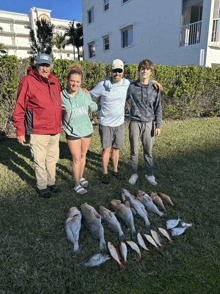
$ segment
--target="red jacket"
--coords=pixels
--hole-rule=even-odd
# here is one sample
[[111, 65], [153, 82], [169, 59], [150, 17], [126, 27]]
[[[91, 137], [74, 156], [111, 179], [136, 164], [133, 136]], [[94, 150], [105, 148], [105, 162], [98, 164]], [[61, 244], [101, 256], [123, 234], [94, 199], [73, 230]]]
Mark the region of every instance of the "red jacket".
[[62, 111], [61, 88], [59, 81], [53, 73], [50, 73], [49, 77], [47, 78], [42, 77], [35, 68], [34, 66], [28, 68], [27, 75], [21, 81], [18, 88], [18, 93], [17, 100], [15, 108], [13, 115], [13, 122], [16, 129], [17, 136], [25, 135], [25, 133], [32, 134], [57, 134], [61, 132]]

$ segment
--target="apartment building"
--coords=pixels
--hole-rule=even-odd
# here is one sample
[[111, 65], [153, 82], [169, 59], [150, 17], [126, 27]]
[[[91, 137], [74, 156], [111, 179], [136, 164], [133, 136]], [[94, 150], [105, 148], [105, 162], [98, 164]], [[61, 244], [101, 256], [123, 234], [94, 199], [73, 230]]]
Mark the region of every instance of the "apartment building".
[[[0, 43], [5, 45], [8, 49], [8, 54], [17, 56], [19, 58], [25, 58], [31, 56], [30, 38], [29, 34], [31, 29], [36, 29], [36, 20], [40, 20], [43, 19], [51, 23], [55, 26], [54, 33], [62, 34], [63, 35], [71, 20], [65, 20], [61, 19], [51, 18], [51, 10], [42, 9], [34, 7], [30, 9], [29, 14], [16, 13], [12, 12], [4, 11], [0, 10]], [[75, 52], [75, 58], [78, 59], [77, 50], [72, 45], [68, 45], [60, 52], [54, 45], [53, 50], [53, 56], [57, 58], [74, 59], [74, 50]]]
[[139, 63], [142, 59], [147, 58], [151, 59], [155, 64], [172, 65], [187, 65], [191, 64], [210, 67], [220, 65], [220, 0], [166, 0], [82, 0], [83, 25], [84, 35], [84, 58], [90, 61], [94, 61], [110, 63], [113, 59], [118, 58], [122, 60], [126, 63]]

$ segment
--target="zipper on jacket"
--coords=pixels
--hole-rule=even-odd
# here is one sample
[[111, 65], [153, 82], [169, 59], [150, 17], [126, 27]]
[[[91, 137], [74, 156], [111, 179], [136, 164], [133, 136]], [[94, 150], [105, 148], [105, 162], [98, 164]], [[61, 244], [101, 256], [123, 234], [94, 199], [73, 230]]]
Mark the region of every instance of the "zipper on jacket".
[[[59, 105], [59, 103], [54, 91], [53, 89], [52, 92], [56, 100], [58, 107]], [[49, 91], [50, 93], [50, 81], [48, 79], [48, 83]]]

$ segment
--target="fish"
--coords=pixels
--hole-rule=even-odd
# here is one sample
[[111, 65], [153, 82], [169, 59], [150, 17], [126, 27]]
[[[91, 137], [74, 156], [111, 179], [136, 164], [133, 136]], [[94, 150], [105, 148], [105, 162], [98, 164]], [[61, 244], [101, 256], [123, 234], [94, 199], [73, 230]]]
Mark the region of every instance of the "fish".
[[124, 266], [121, 262], [120, 260], [120, 256], [118, 251], [115, 247], [112, 242], [108, 242], [108, 248], [112, 257], [117, 261], [120, 266], [120, 268], [124, 268]]
[[123, 219], [123, 220], [130, 229], [131, 227], [132, 237], [134, 237], [136, 236], [136, 231], [134, 223], [134, 218], [130, 208], [122, 203], [121, 202], [120, 200], [115, 200], [115, 199], [110, 202], [110, 203], [112, 207], [115, 211], [117, 216]]
[[144, 204], [144, 205], [148, 212], [149, 211], [153, 212], [155, 213], [162, 217], [166, 217], [167, 215], [160, 211], [157, 207], [153, 202], [153, 201], [150, 196], [146, 193], [140, 190], [139, 190], [137, 194], [137, 198], [140, 202]]
[[184, 227], [192, 227], [192, 222], [188, 223], [184, 222], [181, 222], [181, 226]]
[[99, 212], [102, 217], [102, 218], [112, 230], [117, 231], [119, 234], [119, 241], [121, 241], [125, 242], [126, 240], [124, 233], [122, 230], [121, 226], [119, 222], [113, 212], [112, 212], [103, 206], [101, 205], [99, 208]]
[[158, 246], [154, 240], [150, 235], [144, 234], [145, 237], [148, 241], [149, 242], [154, 246], [156, 247], [157, 251], [159, 251], [159, 247]]
[[104, 237], [104, 229], [101, 223], [101, 216], [95, 209], [95, 208], [86, 203], [85, 203], [80, 206], [84, 220], [85, 225], [90, 231], [94, 239], [96, 239], [100, 240], [100, 250], [107, 251], [106, 243]]
[[129, 201], [130, 205], [137, 213], [142, 219], [143, 217], [145, 224], [147, 232], [148, 231], [150, 230], [150, 223], [148, 217], [148, 213], [145, 208], [145, 207], [139, 200], [129, 193], [129, 191], [125, 189], [122, 189], [121, 194], [123, 202], [124, 201]]
[[163, 199], [167, 201], [170, 205], [174, 206], [174, 204], [169, 196], [163, 193], [159, 192], [158, 195]]
[[166, 209], [161, 198], [155, 193], [151, 191], [149, 192], [150, 194], [150, 196], [154, 203], [155, 204], [162, 209], [166, 211]]
[[140, 233], [138, 233], [137, 238], [139, 245], [144, 249], [151, 252], [152, 254], [153, 252], [147, 248], [143, 239]]
[[96, 254], [90, 257], [88, 261], [84, 263], [81, 263], [81, 265], [87, 267], [91, 267], [98, 266], [110, 259], [110, 256], [105, 254], [99, 253], [100, 254]]
[[131, 241], [126, 241], [130, 246], [130, 247], [138, 253], [139, 257], [138, 261], [139, 259], [139, 261], [142, 260], [143, 260], [140, 250], [138, 246], [135, 242]]
[[161, 241], [161, 237], [156, 231], [152, 230], [151, 229], [151, 234], [156, 243], [160, 246], [163, 251], [166, 246], [161, 244], [162, 240]]
[[178, 222], [182, 220], [178, 217], [178, 219], [172, 219], [167, 221], [166, 224], [167, 229], [171, 229], [175, 227], [180, 223]]
[[128, 264], [129, 266], [130, 264], [127, 260], [127, 247], [125, 243], [121, 241], [120, 244], [120, 250], [121, 254], [124, 259], [124, 266]]
[[180, 235], [184, 233], [187, 228], [188, 227], [179, 227], [177, 228], [173, 228], [171, 231], [171, 235], [174, 236]]
[[67, 218], [65, 224], [65, 231], [67, 235], [67, 239], [73, 244], [74, 248], [73, 250], [78, 257], [80, 255], [79, 246], [79, 235], [81, 227], [81, 223], [82, 215], [80, 211], [79, 211], [77, 207], [71, 207], [69, 210]]
[[171, 239], [169, 234], [165, 229], [158, 227], [158, 230], [171, 242], [169, 243], [173, 243], [175, 242]]

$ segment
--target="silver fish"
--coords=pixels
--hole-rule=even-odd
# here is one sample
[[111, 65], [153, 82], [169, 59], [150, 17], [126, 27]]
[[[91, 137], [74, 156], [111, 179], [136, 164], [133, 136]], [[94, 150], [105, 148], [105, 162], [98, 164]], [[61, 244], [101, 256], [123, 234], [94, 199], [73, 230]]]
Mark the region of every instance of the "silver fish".
[[124, 266], [128, 264], [130, 264], [127, 260], [127, 247], [125, 243], [124, 242], [120, 242], [120, 250], [121, 254], [124, 259]]
[[99, 266], [100, 265], [111, 258], [110, 257], [109, 255], [105, 255], [101, 253], [91, 256], [87, 262], [81, 264], [82, 266], [89, 267]]
[[107, 250], [106, 243], [104, 237], [104, 229], [101, 223], [101, 215], [91, 206], [86, 203], [85, 203], [80, 206], [84, 220], [85, 225], [90, 231], [93, 237], [94, 238], [100, 240], [100, 250], [108, 251]]
[[171, 235], [173, 236], [177, 236], [183, 234], [187, 228], [188, 227], [179, 227], [177, 228], [173, 228], [171, 231]]
[[133, 238], [134, 237], [136, 236], [136, 230], [134, 224], [134, 218], [130, 208], [122, 203], [121, 202], [120, 200], [115, 200], [115, 199], [110, 202], [110, 203], [112, 207], [115, 211], [117, 216], [123, 219], [127, 226], [131, 228]]
[[161, 241], [161, 237], [156, 231], [152, 230], [151, 229], [151, 234], [156, 243], [160, 246], [163, 251], [166, 246], [161, 244], [162, 240]]
[[147, 248], [145, 243], [140, 233], [138, 233], [137, 238], [139, 245], [144, 249], [151, 252], [152, 254], [153, 252]]
[[138, 253], [139, 257], [138, 261], [139, 259], [139, 261], [142, 260], [143, 260], [141, 253], [141, 252], [138, 246], [135, 242], [131, 241], [126, 241], [130, 246], [130, 247]]
[[157, 251], [159, 251], [159, 248], [154, 240], [150, 235], [144, 234], [145, 237], [148, 241], [149, 242], [154, 246], [156, 247]]
[[132, 195], [126, 189], [122, 189], [121, 196], [123, 201], [128, 201], [130, 202], [130, 206], [135, 209], [137, 213], [140, 217], [144, 219], [145, 223], [146, 229], [148, 232], [150, 229], [150, 223], [148, 218], [148, 214], [146, 210], [144, 205], [136, 198]]
[[155, 213], [162, 217], [166, 217], [168, 215], [163, 213], [162, 213], [153, 202], [153, 201], [150, 196], [146, 193], [140, 190], [139, 190], [137, 194], [137, 198], [140, 202], [144, 204], [144, 205], [147, 210]]
[[65, 229], [67, 236], [67, 238], [72, 244], [73, 242], [74, 250], [75, 253], [78, 257], [80, 253], [79, 250], [79, 234], [81, 227], [81, 220], [82, 216], [81, 212], [76, 208], [78, 207], [72, 207], [69, 209], [68, 216], [68, 217], [65, 223]]
[[184, 222], [181, 222], [181, 226], [184, 227], [188, 227], [186, 228], [191, 227], [192, 227], [192, 222], [188, 223]]
[[121, 228], [120, 224], [113, 212], [112, 212], [103, 206], [100, 206], [99, 209], [100, 215], [101, 215], [103, 219], [111, 229], [118, 232], [119, 234], [119, 241], [126, 241], [126, 239], [124, 233]]
[[108, 248], [112, 257], [117, 261], [120, 266], [120, 268], [124, 268], [124, 266], [121, 262], [120, 260], [120, 256], [118, 251], [115, 247], [112, 242], [108, 242]]
[[162, 228], [158, 227], [158, 230], [171, 242], [169, 243], [174, 243], [174, 242], [170, 237], [170, 236], [166, 230]]
[[166, 224], [167, 229], [171, 229], [177, 226], [181, 220], [178, 216], [178, 219], [172, 219], [167, 221]]

